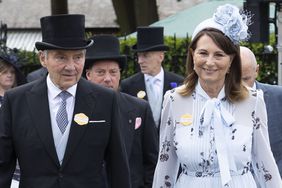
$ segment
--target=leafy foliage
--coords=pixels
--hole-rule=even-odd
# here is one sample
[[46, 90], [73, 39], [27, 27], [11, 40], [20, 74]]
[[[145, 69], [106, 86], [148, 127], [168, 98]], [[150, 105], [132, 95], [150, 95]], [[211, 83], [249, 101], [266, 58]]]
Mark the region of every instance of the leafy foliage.
[[[169, 46], [170, 50], [165, 53], [165, 60], [163, 63], [164, 68], [169, 71], [185, 76], [185, 72], [186, 56], [188, 47], [191, 39], [187, 36], [186, 38], [165, 37], [165, 44]], [[253, 51], [257, 58], [257, 61], [260, 66], [260, 70], [259, 75], [257, 79], [262, 82], [267, 83], [273, 84], [277, 84], [278, 73], [277, 64], [278, 54], [276, 49], [271, 53], [265, 53], [264, 47], [264, 43], [242, 43], [242, 45], [249, 47]], [[132, 52], [131, 48], [136, 42], [136, 37], [120, 37], [121, 53], [127, 55], [127, 64], [124, 69], [122, 73], [122, 78], [128, 77], [139, 71], [139, 66], [137, 62], [136, 54]], [[25, 58], [24, 64], [22, 68], [25, 74], [26, 74], [40, 67], [40, 64], [37, 56], [35, 52], [20, 51], [21, 56]], [[271, 34], [270, 39], [270, 45], [275, 47], [275, 36]]]

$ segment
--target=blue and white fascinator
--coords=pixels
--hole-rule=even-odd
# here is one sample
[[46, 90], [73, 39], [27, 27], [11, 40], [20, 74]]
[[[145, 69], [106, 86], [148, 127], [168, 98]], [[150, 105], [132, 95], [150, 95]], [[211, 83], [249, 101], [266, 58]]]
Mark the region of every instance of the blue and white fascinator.
[[219, 6], [214, 14], [212, 18], [207, 19], [200, 23], [195, 29], [192, 36], [192, 39], [202, 30], [206, 28], [213, 28], [217, 29], [221, 31], [228, 37], [229, 37], [234, 44], [239, 44], [239, 42], [248, 40], [250, 36], [250, 33], [248, 33], [248, 25], [250, 25], [250, 21], [251, 15], [245, 14], [240, 12], [239, 8], [233, 5], [229, 4], [224, 4], [226, 5]]

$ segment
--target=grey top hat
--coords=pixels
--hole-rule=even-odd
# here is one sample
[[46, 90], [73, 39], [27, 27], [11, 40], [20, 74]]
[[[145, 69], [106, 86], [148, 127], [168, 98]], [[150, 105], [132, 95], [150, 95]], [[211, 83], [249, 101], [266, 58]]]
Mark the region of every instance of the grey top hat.
[[164, 44], [163, 27], [138, 27], [137, 30], [137, 44], [135, 44], [132, 48], [132, 50], [136, 52], [155, 51], [168, 51], [169, 49], [169, 47], [165, 45]]
[[101, 60], [113, 60], [117, 61], [121, 69], [124, 69], [125, 64], [127, 59], [125, 55], [120, 54], [120, 46], [118, 38], [112, 35], [99, 35], [92, 37], [92, 38], [94, 42], [94, 45], [87, 49], [86, 56], [85, 66], [86, 70], [90, 66], [96, 61]]
[[36, 42], [35, 45], [38, 50], [54, 49], [73, 50], [81, 49], [85, 49], [92, 45], [93, 41], [91, 40], [85, 40], [85, 16], [78, 14], [69, 14], [67, 15], [60, 15], [48, 16], [40, 18], [42, 33], [42, 42]]

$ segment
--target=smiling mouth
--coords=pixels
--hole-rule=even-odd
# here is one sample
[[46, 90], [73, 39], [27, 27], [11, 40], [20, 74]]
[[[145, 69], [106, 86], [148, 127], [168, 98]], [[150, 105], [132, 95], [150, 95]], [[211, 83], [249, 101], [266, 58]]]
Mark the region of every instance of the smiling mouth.
[[68, 77], [72, 77], [76, 75], [74, 75], [64, 74], [63, 76]]
[[202, 69], [205, 71], [211, 73], [212, 72], [216, 72], [217, 70], [210, 69], [204, 68]]

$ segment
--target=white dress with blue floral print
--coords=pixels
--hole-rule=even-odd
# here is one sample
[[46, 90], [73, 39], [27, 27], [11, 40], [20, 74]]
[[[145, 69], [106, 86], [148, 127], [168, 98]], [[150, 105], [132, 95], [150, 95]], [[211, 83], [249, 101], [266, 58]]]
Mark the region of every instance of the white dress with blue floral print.
[[[270, 148], [267, 127], [267, 119], [265, 105], [262, 92], [258, 91], [250, 91], [250, 97], [240, 103], [232, 104], [226, 100], [223, 87], [217, 99], [211, 99], [198, 83], [196, 88], [191, 96], [182, 96], [174, 90], [169, 91], [165, 94], [162, 113], [162, 117], [160, 131], [160, 146], [158, 162], [156, 167], [153, 184], [153, 188], [219, 188], [223, 187], [234, 188], [282, 188], [281, 178]], [[179, 174], [179, 166], [181, 166], [181, 173]]]

